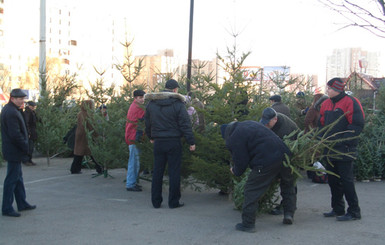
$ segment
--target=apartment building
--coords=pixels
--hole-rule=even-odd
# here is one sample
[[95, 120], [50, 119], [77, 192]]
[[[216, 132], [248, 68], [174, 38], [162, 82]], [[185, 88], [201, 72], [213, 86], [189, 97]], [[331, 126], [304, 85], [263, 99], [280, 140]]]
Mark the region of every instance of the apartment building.
[[353, 72], [360, 72], [364, 73], [369, 74], [376, 77], [380, 75], [380, 62], [379, 64], [380, 52], [371, 52], [364, 50], [360, 48], [345, 48], [343, 49], [334, 49], [332, 54], [327, 57], [326, 74], [327, 75], [326, 80], [328, 80], [334, 77], [347, 77]]

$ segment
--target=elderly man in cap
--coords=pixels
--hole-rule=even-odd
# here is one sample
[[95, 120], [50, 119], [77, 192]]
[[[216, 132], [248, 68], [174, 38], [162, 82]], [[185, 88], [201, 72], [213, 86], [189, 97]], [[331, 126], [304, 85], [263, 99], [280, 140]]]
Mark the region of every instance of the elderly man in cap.
[[244, 201], [242, 209], [242, 222], [236, 225], [236, 230], [247, 232], [255, 232], [255, 225], [256, 213], [258, 209], [258, 201], [265, 192], [277, 176], [281, 178], [280, 186], [283, 199], [284, 217], [283, 224], [292, 224], [294, 214], [296, 207], [296, 196], [294, 186], [295, 178], [290, 174], [291, 170], [283, 165], [283, 161], [285, 158], [285, 154], [291, 155], [290, 151], [283, 141], [269, 129], [260, 123], [255, 121], [245, 121], [241, 122], [233, 122], [227, 125], [226, 124], [221, 126], [222, 135], [226, 142], [226, 146], [232, 154], [233, 167], [229, 170], [236, 176], [241, 176], [249, 166], [251, 170], [244, 188]]
[[175, 208], [182, 207], [184, 204], [179, 201], [181, 197], [180, 186], [180, 174], [182, 155], [182, 145], [181, 138], [184, 137], [189, 145], [190, 152], [195, 150], [195, 142], [190, 119], [185, 106], [185, 96], [178, 93], [179, 85], [177, 81], [172, 79], [167, 81], [163, 92], [147, 94], [145, 96], [145, 100], [149, 100], [145, 114], [145, 132], [154, 146], [154, 163], [151, 194], [152, 204], [154, 208], [160, 208], [161, 204], [163, 200], [162, 195], [162, 184], [166, 163], [168, 164], [169, 184], [169, 191], [168, 204], [169, 208]]
[[286, 105], [282, 103], [282, 99], [280, 95], [274, 95], [269, 98], [271, 105], [271, 106], [274, 110], [287, 116], [288, 117], [290, 117], [290, 108]]
[[32, 166], [37, 164], [32, 161], [32, 156], [34, 149], [34, 145], [37, 139], [37, 133], [36, 129], [37, 123], [37, 118], [35, 110], [36, 108], [36, 103], [32, 101], [28, 101], [26, 107], [24, 111], [24, 116], [28, 133], [29, 137], [29, 143], [28, 160], [22, 163], [28, 166]]
[[15, 198], [18, 209], [18, 211], [31, 210], [37, 207], [34, 205], [30, 205], [26, 200], [26, 195], [23, 180], [21, 162], [28, 158], [28, 133], [23, 116], [23, 114], [20, 109], [24, 103], [24, 99], [27, 95], [20, 89], [13, 89], [10, 95], [10, 99], [9, 103], [5, 105], [2, 111], [1, 117], [2, 148], [4, 159], [8, 161], [7, 168], [7, 174], [4, 183], [3, 190], [2, 213], [3, 216], [19, 217], [21, 214], [15, 211], [12, 205]]
[[[345, 84], [341, 78], [333, 78], [327, 82], [327, 93], [329, 97], [322, 103], [320, 111], [319, 125], [321, 128], [339, 120], [334, 127], [326, 132], [330, 136], [334, 135], [330, 140], [342, 140], [334, 145], [332, 149], [325, 149], [325, 155], [337, 152], [346, 153], [356, 153], [356, 148], [358, 144], [358, 137], [348, 140], [343, 140], [354, 137], [359, 136], [363, 129], [365, 116], [360, 101], [356, 98], [346, 94], [344, 90]], [[354, 183], [353, 164], [353, 159], [345, 155], [339, 158], [328, 157], [326, 163], [326, 169], [335, 173], [340, 176], [339, 178], [333, 175], [328, 175], [328, 182], [331, 192], [331, 211], [323, 214], [326, 217], [336, 217], [338, 221], [347, 221], [361, 219], [361, 213]], [[345, 206], [344, 195], [348, 205], [347, 211], [345, 214]]]
[[[297, 124], [284, 114], [277, 112], [273, 109], [273, 108], [269, 107], [263, 110], [262, 117], [260, 121], [260, 122], [268, 128], [272, 130], [276, 135], [282, 139], [296, 131], [299, 132], [299, 128], [298, 128]], [[283, 214], [282, 213], [282, 206], [283, 202], [281, 200], [281, 204], [277, 206], [272, 210], [271, 209], [270, 214], [277, 215]], [[296, 139], [297, 133], [293, 134], [290, 139], [292, 140]]]

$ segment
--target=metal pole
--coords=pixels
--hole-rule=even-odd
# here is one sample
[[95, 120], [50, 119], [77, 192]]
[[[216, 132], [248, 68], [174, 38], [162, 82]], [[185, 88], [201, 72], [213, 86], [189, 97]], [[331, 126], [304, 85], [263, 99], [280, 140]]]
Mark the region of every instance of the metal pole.
[[186, 87], [188, 93], [190, 90], [191, 73], [192, 55], [192, 48], [193, 30], [193, 16], [194, 4], [194, 0], [190, 0], [190, 16], [189, 35], [189, 43], [188, 56], [187, 75], [187, 80]]
[[40, 30], [39, 51], [39, 87], [40, 95], [42, 94], [43, 90], [46, 90], [46, 0], [40, 0]]

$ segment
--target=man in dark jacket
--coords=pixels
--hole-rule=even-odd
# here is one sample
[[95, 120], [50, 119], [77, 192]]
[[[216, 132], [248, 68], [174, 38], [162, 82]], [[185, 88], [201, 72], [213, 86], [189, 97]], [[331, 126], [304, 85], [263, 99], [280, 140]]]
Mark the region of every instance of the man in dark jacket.
[[[294, 132], [296, 131], [298, 133], [294, 133], [290, 138], [290, 140], [295, 140], [299, 131], [297, 124], [284, 114], [277, 112], [273, 109], [273, 108], [269, 107], [263, 110], [262, 117], [260, 121], [260, 122], [268, 128], [272, 130], [277, 136], [283, 140], [284, 137], [290, 135]], [[282, 209], [283, 201], [281, 201], [281, 203], [275, 207], [275, 208], [270, 211], [270, 214], [277, 215], [283, 214], [282, 213]], [[297, 187], [295, 187], [296, 192], [297, 194]]]
[[[361, 104], [357, 98], [347, 95], [344, 90], [345, 84], [340, 78], [334, 78], [327, 82], [327, 90], [329, 98], [325, 100], [322, 104], [320, 112], [319, 125], [321, 128], [333, 123], [337, 120], [340, 119], [334, 127], [327, 132], [329, 136], [336, 135], [329, 139], [334, 140], [342, 139], [334, 145], [333, 150], [326, 149], [324, 154], [335, 154], [336, 152], [347, 153], [351, 153], [355, 154], [358, 142], [358, 138], [347, 140], [343, 140], [357, 136], [362, 132], [364, 125], [364, 113]], [[330, 187], [332, 197], [331, 202], [332, 211], [323, 214], [326, 217], [337, 217], [337, 221], [346, 221], [360, 219], [361, 215], [360, 209], [354, 183], [353, 164], [353, 159], [345, 155], [340, 158], [329, 157], [326, 165], [326, 169], [335, 173], [340, 176], [339, 178], [333, 175], [328, 175], [328, 183]], [[344, 196], [349, 206], [345, 215], [345, 205]]]
[[243, 122], [232, 122], [226, 126], [222, 124], [221, 128], [222, 134], [226, 141], [226, 146], [232, 154], [232, 160], [234, 165], [231, 169], [232, 173], [237, 176], [241, 176], [248, 167], [252, 170], [250, 173], [244, 189], [244, 201], [242, 211], [242, 222], [236, 225], [237, 230], [249, 232], [255, 232], [255, 224], [256, 212], [258, 208], [258, 201], [276, 177], [281, 178], [280, 186], [283, 199], [284, 217], [283, 224], [292, 224], [293, 220], [293, 216], [296, 208], [296, 197], [294, 185], [295, 180], [291, 174], [291, 169], [282, 165], [286, 154], [291, 155], [290, 151], [283, 141], [269, 129], [260, 123], [253, 121], [245, 121]]
[[32, 101], [28, 101], [26, 107], [24, 111], [24, 116], [28, 133], [29, 137], [29, 139], [28, 144], [29, 142], [28, 161], [24, 162], [23, 163], [28, 166], [36, 165], [32, 160], [32, 156], [34, 149], [34, 145], [37, 139], [37, 134], [36, 129], [37, 119], [35, 110], [36, 108], [36, 103]]
[[290, 108], [286, 105], [283, 102], [282, 104], [282, 99], [280, 95], [274, 95], [269, 98], [271, 105], [271, 106], [275, 111], [283, 114], [290, 118], [291, 117], [290, 112]]
[[12, 205], [15, 197], [17, 206], [19, 211], [36, 209], [36, 205], [30, 205], [26, 200], [26, 195], [23, 180], [21, 162], [28, 157], [28, 134], [22, 112], [20, 109], [24, 103], [24, 99], [26, 96], [21, 89], [13, 89], [10, 95], [10, 99], [9, 103], [5, 105], [1, 113], [2, 150], [4, 158], [8, 162], [7, 167], [7, 174], [4, 183], [3, 191], [2, 214], [4, 216], [19, 217], [21, 214], [15, 211]]
[[177, 81], [171, 79], [166, 82], [165, 91], [157, 93], [146, 94], [144, 99], [149, 101], [145, 114], [145, 132], [154, 146], [154, 164], [151, 193], [152, 203], [154, 208], [159, 208], [163, 200], [162, 195], [162, 184], [166, 163], [168, 163], [169, 185], [169, 193], [168, 204], [169, 208], [176, 208], [181, 207], [185, 204], [179, 202], [181, 196], [180, 187], [180, 174], [182, 154], [182, 147], [181, 138], [185, 137], [191, 151], [195, 151], [195, 142], [192, 130], [191, 122], [185, 106], [185, 97], [177, 93], [179, 86]]
[[[265, 108], [262, 114], [261, 123], [272, 130], [274, 133], [282, 139], [286, 136], [290, 135], [291, 133], [295, 131], [299, 131], [297, 124], [284, 114], [277, 112], [272, 108], [268, 107], [269, 108]], [[296, 139], [296, 134], [289, 139]]]

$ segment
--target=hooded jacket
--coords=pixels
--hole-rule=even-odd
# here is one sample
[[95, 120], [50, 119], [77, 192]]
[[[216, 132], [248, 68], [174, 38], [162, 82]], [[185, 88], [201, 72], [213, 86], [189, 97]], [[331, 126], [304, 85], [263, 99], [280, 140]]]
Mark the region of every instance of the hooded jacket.
[[181, 94], [169, 92], [160, 92], [158, 93], [151, 93], [145, 94], [145, 100], [148, 100], [149, 102], [146, 108], [145, 117], [145, 134], [151, 139], [168, 139], [173, 138], [178, 139], [184, 136], [189, 145], [195, 145], [190, 118], [185, 107], [185, 97]]
[[265, 167], [272, 163], [275, 163], [279, 161], [283, 161], [285, 157], [285, 153], [291, 156], [291, 152], [281, 139], [271, 130], [260, 123], [255, 121], [245, 121], [241, 122], [235, 122], [227, 126], [225, 133], [226, 147], [230, 150], [234, 164], [233, 171], [236, 176], [241, 176], [249, 166], [252, 169], [259, 166]]

